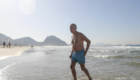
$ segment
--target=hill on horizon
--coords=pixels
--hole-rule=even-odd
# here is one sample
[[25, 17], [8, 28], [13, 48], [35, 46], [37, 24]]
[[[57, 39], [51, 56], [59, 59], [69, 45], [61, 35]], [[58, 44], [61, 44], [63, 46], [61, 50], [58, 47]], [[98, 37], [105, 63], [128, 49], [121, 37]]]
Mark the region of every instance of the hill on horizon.
[[24, 37], [16, 39], [11, 39], [11, 38], [6, 36], [6, 35], [0, 33], [0, 44], [4, 44], [3, 43], [5, 40], [6, 44], [10, 41], [12, 45], [16, 45], [14, 44], [21, 45], [29, 45], [42, 46], [48, 46], [46, 45], [53, 46], [67, 46], [67, 43], [64, 41], [60, 39], [55, 36], [49, 36], [42, 42], [38, 42], [33, 39], [30, 37]]

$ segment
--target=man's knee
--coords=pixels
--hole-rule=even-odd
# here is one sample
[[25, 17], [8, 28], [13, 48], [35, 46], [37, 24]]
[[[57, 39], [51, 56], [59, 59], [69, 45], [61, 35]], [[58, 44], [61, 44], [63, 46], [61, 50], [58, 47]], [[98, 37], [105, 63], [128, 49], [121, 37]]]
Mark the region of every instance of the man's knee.
[[87, 69], [85, 67], [81, 67], [81, 70], [84, 71]]
[[71, 70], [74, 70], [76, 68], [72, 65], [70, 66]]

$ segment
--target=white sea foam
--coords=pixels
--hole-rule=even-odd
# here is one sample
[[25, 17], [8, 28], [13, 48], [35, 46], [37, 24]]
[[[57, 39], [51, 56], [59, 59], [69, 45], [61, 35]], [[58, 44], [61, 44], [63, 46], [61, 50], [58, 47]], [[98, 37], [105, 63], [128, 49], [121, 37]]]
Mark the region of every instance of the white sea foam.
[[11, 56], [7, 56], [5, 57], [1, 57], [0, 60], [5, 59]]
[[15, 65], [17, 63], [13, 63], [7, 66], [2, 69], [0, 69], [0, 77], [2, 74], [2, 72], [11, 66]]
[[90, 56], [98, 58], [104, 58], [111, 57], [111, 55], [87, 55]]

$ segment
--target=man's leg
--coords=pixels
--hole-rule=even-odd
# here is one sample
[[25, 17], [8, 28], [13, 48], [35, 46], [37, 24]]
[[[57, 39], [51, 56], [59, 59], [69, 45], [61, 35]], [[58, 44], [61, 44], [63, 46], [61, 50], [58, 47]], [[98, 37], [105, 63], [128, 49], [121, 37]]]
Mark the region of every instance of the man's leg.
[[77, 80], [76, 76], [76, 72], [75, 68], [76, 62], [72, 61], [71, 62], [71, 66], [70, 66], [72, 74], [73, 74], [74, 80]]
[[92, 79], [89, 74], [88, 70], [85, 68], [85, 64], [80, 64], [82, 72], [83, 70], [87, 76], [88, 76], [89, 80], [93, 80]]

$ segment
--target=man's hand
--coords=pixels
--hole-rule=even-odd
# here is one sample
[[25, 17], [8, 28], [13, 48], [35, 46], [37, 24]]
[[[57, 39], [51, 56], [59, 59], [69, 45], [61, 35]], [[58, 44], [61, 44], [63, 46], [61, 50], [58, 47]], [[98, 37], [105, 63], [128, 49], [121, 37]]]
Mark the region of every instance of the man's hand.
[[72, 55], [70, 55], [69, 57], [71, 60]]
[[86, 50], [84, 53], [85, 57], [87, 53], [87, 52]]

